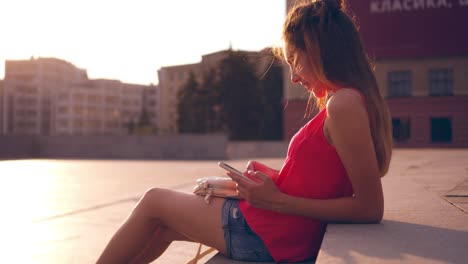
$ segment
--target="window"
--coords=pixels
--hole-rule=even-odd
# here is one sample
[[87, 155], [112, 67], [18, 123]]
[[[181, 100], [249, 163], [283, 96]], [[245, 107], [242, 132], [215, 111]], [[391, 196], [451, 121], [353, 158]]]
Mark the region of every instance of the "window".
[[68, 114], [68, 110], [69, 110], [68, 106], [58, 106], [57, 109], [58, 114]]
[[409, 139], [410, 137], [410, 119], [408, 118], [392, 118], [392, 125], [393, 139], [397, 142], [403, 142]]
[[84, 123], [84, 121], [80, 119], [75, 119], [77, 120], [73, 120], [73, 126], [76, 128], [82, 128]]
[[412, 75], [410, 71], [405, 70], [403, 71], [398, 71], [388, 72], [388, 96], [391, 97], [408, 97], [412, 95]]
[[58, 126], [64, 128], [64, 127], [68, 127], [69, 123], [68, 120], [63, 119], [59, 119], [58, 122]]
[[85, 99], [85, 95], [81, 93], [75, 93], [73, 96], [74, 100], [78, 102], [83, 102]]
[[452, 142], [452, 123], [451, 118], [431, 118], [431, 139], [433, 143], [447, 143]]
[[429, 96], [449, 96], [453, 95], [453, 69], [433, 69], [429, 71]]
[[87, 128], [91, 129], [96, 130], [100, 129], [101, 125], [101, 121], [99, 120], [93, 119], [89, 119], [91, 120], [87, 120]]
[[16, 77], [17, 80], [20, 80], [26, 82], [30, 82], [34, 80], [34, 78], [36, 77], [31, 74], [18, 74]]
[[117, 103], [118, 99], [117, 96], [106, 96], [105, 99], [106, 104], [110, 104]]
[[18, 92], [26, 94], [33, 94], [37, 93], [37, 87], [28, 85], [20, 85], [15, 88]]
[[78, 115], [82, 115], [84, 114], [84, 110], [83, 106], [79, 105], [74, 105], [73, 108], [73, 114]]
[[88, 102], [96, 103], [98, 100], [98, 95], [88, 94], [87, 98], [88, 100]]
[[69, 98], [69, 94], [65, 93], [59, 93], [58, 95], [58, 99], [61, 100], [68, 100]]

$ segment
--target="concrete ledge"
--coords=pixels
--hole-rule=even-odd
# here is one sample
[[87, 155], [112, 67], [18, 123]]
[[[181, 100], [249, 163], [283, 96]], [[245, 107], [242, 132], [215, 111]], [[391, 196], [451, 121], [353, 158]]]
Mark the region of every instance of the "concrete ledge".
[[[274, 264], [274, 262], [252, 262], [238, 261], [227, 258], [221, 254], [219, 253], [212, 258], [208, 261], [207, 260], [206, 264], [256, 264], [260, 263], [265, 264]], [[312, 264], [315, 262], [313, 261], [309, 261], [307, 262], [300, 262], [298, 263], [305, 264]]]
[[[466, 165], [467, 151], [456, 151], [438, 150], [423, 159], [418, 159], [417, 151], [409, 150], [402, 150], [394, 162], [395, 166], [391, 170], [383, 179], [385, 202], [384, 220], [379, 224], [329, 224], [317, 259], [317, 263], [423, 263], [467, 263], [468, 257], [468, 213], [446, 199], [445, 194], [465, 180], [468, 176]], [[466, 198], [463, 202], [468, 203], [468, 192]]]
[[[394, 156], [389, 173], [382, 179], [385, 199], [385, 210], [383, 222], [376, 224], [329, 224], [316, 261], [317, 264], [328, 263], [336, 264], [347, 263], [381, 263], [385, 264], [394, 263], [461, 263], [468, 263], [468, 209], [468, 175], [468, 150], [398, 150], [398, 155]], [[220, 255], [216, 255], [206, 263], [213, 264], [233, 264], [252, 263], [229, 260]]]

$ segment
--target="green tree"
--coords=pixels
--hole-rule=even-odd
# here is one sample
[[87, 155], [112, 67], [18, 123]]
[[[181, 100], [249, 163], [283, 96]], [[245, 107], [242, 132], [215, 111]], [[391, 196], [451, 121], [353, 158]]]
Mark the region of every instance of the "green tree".
[[143, 104], [142, 110], [139, 116], [138, 122], [138, 126], [146, 127], [147, 126], [151, 126], [150, 117], [148, 111], [147, 111], [145, 106]]
[[262, 111], [261, 97], [258, 79], [255, 74], [254, 66], [250, 64], [246, 58], [245, 53], [241, 52], [231, 51], [227, 57], [220, 64], [219, 80], [220, 90], [220, 99], [224, 121], [226, 122], [229, 138], [233, 140], [251, 140], [260, 138], [260, 122]]
[[151, 123], [150, 116], [144, 105], [143, 104], [142, 110], [140, 114], [137, 122], [132, 129], [132, 133], [134, 132], [141, 135], [146, 134], [146, 135], [151, 134], [155, 134], [156, 132], [155, 128], [154, 127], [153, 128]]
[[178, 114], [179, 115], [178, 124], [180, 133], [204, 133], [217, 132], [221, 130], [219, 99], [219, 86], [216, 80], [216, 76], [215, 71], [212, 69], [204, 74], [202, 82], [198, 84], [193, 73], [191, 73], [187, 82], [181, 89], [178, 96], [179, 96]]
[[200, 90], [200, 98], [199, 107], [203, 107], [203, 122], [205, 126], [205, 132], [218, 132], [222, 131], [221, 115], [220, 96], [221, 89], [216, 71], [213, 69], [211, 69], [205, 73], [203, 77], [202, 86]]
[[190, 72], [189, 77], [185, 85], [181, 89], [178, 94], [178, 119], [177, 121], [180, 134], [181, 133], [189, 133], [194, 132], [196, 123], [196, 117], [192, 110], [194, 103], [198, 86], [198, 84], [193, 73], [194, 72]]
[[260, 130], [261, 138], [265, 140], [281, 140], [283, 137], [283, 68], [281, 62], [273, 58], [271, 65], [260, 82], [262, 99], [263, 110]]
[[218, 70], [211, 69], [204, 74], [201, 83], [197, 83], [195, 76], [191, 73], [186, 83], [179, 92], [178, 123], [180, 133], [197, 133], [226, 132], [231, 140], [277, 140], [282, 139], [282, 100], [283, 90], [282, 67], [276, 60], [265, 73], [260, 81], [255, 72], [255, 64], [250, 63], [247, 59], [248, 53], [240, 51], [231, 51], [228, 55], [218, 66]]

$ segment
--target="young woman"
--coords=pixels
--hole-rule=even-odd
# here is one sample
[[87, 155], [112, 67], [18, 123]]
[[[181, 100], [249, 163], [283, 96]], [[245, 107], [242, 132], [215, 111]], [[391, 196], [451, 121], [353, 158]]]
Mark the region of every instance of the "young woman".
[[228, 173], [238, 184], [238, 190], [243, 200], [227, 200], [214, 197], [208, 206], [200, 196], [165, 189], [153, 188], [146, 192], [125, 222], [112, 238], [100, 257], [97, 263], [148, 263], [160, 256], [173, 240], [195, 241], [205, 244], [234, 259], [252, 261], [294, 262], [315, 258], [319, 250], [327, 222], [374, 223], [382, 219], [384, 206], [381, 178], [388, 170], [392, 150], [390, 116], [385, 103], [381, 96], [369, 62], [363, 49], [359, 35], [352, 20], [345, 11], [343, 1], [333, 0], [316, 0], [298, 4], [291, 9], [284, 24], [283, 33], [284, 46], [276, 51], [290, 66], [292, 82], [300, 84], [311, 93], [307, 110], [310, 114], [314, 99], [320, 110], [316, 116], [299, 130], [290, 143], [286, 160], [279, 171], [255, 161], [250, 161], [244, 173], [256, 182], [249, 182], [233, 174]]

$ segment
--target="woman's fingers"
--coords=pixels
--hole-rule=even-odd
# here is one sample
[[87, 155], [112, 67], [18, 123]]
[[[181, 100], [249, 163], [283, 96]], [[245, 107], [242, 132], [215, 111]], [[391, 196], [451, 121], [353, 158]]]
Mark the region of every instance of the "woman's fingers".
[[[237, 183], [243, 185], [248, 184], [252, 184], [252, 181], [249, 181], [243, 177], [230, 172], [228, 172], [227, 175], [233, 180]], [[244, 176], [247, 177], [249, 176]]]
[[248, 183], [246, 180], [236, 174], [229, 172], [226, 174], [234, 181], [239, 185], [244, 185], [242, 184]]
[[260, 171], [256, 171], [249, 175], [256, 177], [256, 178], [261, 180], [263, 182], [269, 179], [270, 179], [270, 177], [264, 173]]
[[247, 165], [246, 171], [248, 172], [249, 171], [255, 171], [255, 169], [256, 161], [252, 160], [250, 160]]

